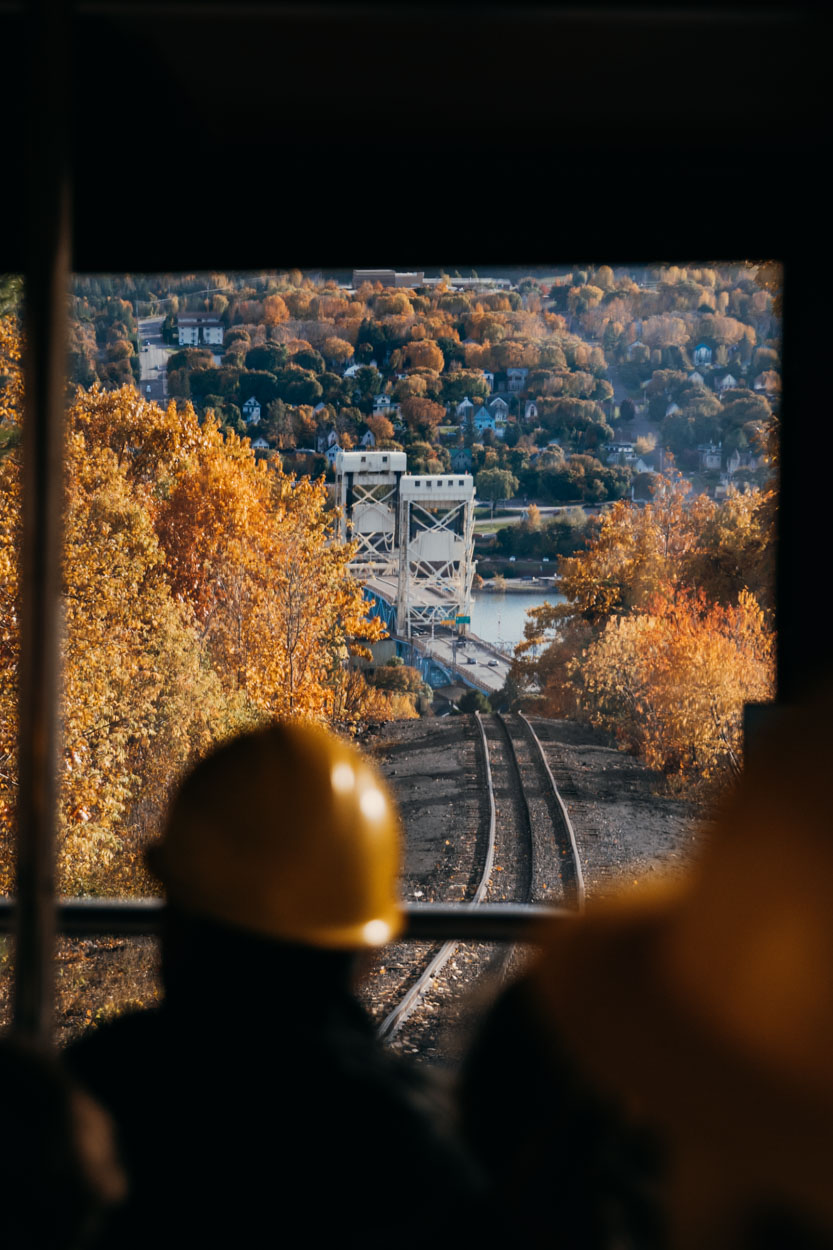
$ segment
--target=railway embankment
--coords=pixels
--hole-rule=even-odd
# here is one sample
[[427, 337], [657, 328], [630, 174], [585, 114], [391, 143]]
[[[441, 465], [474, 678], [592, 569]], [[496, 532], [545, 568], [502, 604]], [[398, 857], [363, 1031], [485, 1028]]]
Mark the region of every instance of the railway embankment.
[[[559, 796], [555, 801], [534, 738], [519, 717], [483, 717], [483, 726], [492, 772], [496, 818], [494, 866], [485, 900], [575, 905], [575, 881], [560, 808], [567, 810], [589, 900], [653, 883], [663, 874], [680, 874], [692, 863], [698, 841], [698, 812], [693, 805], [669, 793], [662, 779], [616, 748], [605, 735], [575, 723], [535, 719], [531, 722]], [[408, 902], [469, 902], [481, 867], [488, 789], [482, 751], [477, 751], [474, 716], [389, 724], [372, 739], [377, 761], [399, 799], [405, 835], [403, 894]], [[521, 947], [513, 953], [493, 943], [458, 943], [451, 958], [420, 994], [417, 1006], [391, 1044], [420, 1060], [452, 1068], [463, 1052], [477, 1017], [504, 979], [524, 961]], [[363, 999], [380, 1024], [424, 969], [435, 951], [399, 942], [383, 950], [364, 987]]]
[[[664, 874], [684, 873], [696, 854], [702, 812], [696, 804], [674, 794], [662, 777], [617, 748], [608, 735], [576, 722], [531, 718], [573, 824], [584, 873], [588, 899], [607, 896], [618, 889], [635, 890]], [[416, 891], [425, 891], [419, 880], [427, 865], [450, 854], [446, 842], [456, 845], [479, 816], [478, 792], [483, 782], [472, 736], [464, 732], [468, 716], [390, 723], [371, 739], [376, 759], [402, 805], [406, 841], [405, 896], [417, 902]]]

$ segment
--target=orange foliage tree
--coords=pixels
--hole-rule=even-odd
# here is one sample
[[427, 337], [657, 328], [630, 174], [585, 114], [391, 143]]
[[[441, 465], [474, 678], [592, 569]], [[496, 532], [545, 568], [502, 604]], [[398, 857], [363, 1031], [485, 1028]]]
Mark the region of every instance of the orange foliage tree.
[[720, 503], [690, 493], [689, 484], [680, 479], [659, 478], [653, 502], [641, 509], [622, 501], [607, 509], [585, 551], [559, 561], [560, 587], [566, 601], [533, 610], [517, 653], [512, 676], [518, 687], [534, 693], [537, 707], [546, 715], [582, 716], [614, 733], [624, 746], [666, 773], [701, 779], [739, 768], [743, 703], [772, 697], [774, 667], [772, 620], [774, 494], [770, 491], [731, 495]]
[[[391, 701], [348, 668], [349, 655], [384, 634], [380, 621], [368, 620], [360, 588], [347, 571], [351, 548], [337, 541], [323, 483], [292, 479], [256, 460], [247, 440], [224, 434], [210, 418], [201, 425], [190, 405], [160, 409], [128, 389], [79, 392], [67, 415], [65, 526], [62, 593], [64, 628], [61, 783], [59, 819], [59, 885], [67, 893], [140, 892], [148, 887], [140, 868], [140, 846], [153, 831], [177, 773], [213, 742], [243, 727], [276, 716], [314, 719], [348, 730], [368, 719], [390, 717]], [[0, 459], [0, 840], [0, 891], [12, 887], [11, 841], [16, 793], [16, 703], [19, 638], [20, 463], [13, 439]], [[0, 335], [0, 433], [17, 429], [20, 395], [19, 353], [14, 336], [6, 325]]]
[[403, 419], [413, 434], [430, 438], [436, 428], [444, 419], [446, 415], [445, 407], [426, 398], [410, 397], [403, 400], [400, 410]]
[[669, 774], [709, 778], [726, 770], [738, 775], [742, 756], [742, 721], [745, 702], [769, 700], [773, 694], [773, 635], [756, 600], [748, 591], [741, 591], [734, 605], [710, 603], [702, 591], [668, 591], [653, 598], [646, 611], [612, 617], [600, 634], [570, 666], [580, 672], [584, 704], [592, 722], [613, 732], [626, 748], [642, 756], [649, 766]]
[[408, 370], [424, 368], [440, 373], [444, 367], [444, 356], [438, 345], [430, 339], [424, 339], [420, 341], [409, 341], [401, 351]]

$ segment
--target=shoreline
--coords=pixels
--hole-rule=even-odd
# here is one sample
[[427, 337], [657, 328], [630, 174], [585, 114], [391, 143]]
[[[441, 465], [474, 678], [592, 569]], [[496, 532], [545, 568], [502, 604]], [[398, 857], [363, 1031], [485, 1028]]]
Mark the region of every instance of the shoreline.
[[483, 594], [528, 593], [532, 591], [548, 592], [554, 594], [559, 594], [554, 578], [526, 580], [522, 582], [518, 579], [506, 579], [504, 586], [495, 586], [492, 581], [484, 581], [481, 586], [473, 590], [472, 594]]

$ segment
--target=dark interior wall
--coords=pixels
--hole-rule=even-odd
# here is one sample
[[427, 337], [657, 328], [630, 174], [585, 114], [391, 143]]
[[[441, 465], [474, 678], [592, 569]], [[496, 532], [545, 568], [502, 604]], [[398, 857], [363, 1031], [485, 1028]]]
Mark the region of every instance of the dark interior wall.
[[88, 271], [190, 270], [207, 268], [533, 264], [580, 260], [672, 260], [777, 256], [787, 263], [783, 514], [779, 604], [787, 684], [826, 660], [828, 623], [809, 591], [829, 513], [824, 489], [806, 488], [822, 448], [826, 407], [822, 169], [826, 139], [824, 33], [816, 7], [737, 4], [674, 6], [341, 3], [88, 2], [58, 6], [41, 1], [41, 11], [67, 9], [68, 82], [56, 90], [54, 73], [27, 58], [26, 5], [0, 6], [5, 132], [0, 203], [0, 270], [21, 269], [26, 224], [33, 214], [25, 193], [27, 168], [50, 156], [25, 141], [28, 120], [42, 108], [67, 128], [72, 172], [73, 267]]
[[[88, 270], [381, 263], [416, 264], [458, 259], [538, 260], [553, 257], [771, 254], [819, 157], [823, 43], [813, 15], [792, 7], [732, 6], [651, 7], [430, 4], [146, 3], [70, 3], [70, 85], [61, 110], [69, 125], [74, 171], [75, 267]], [[28, 85], [20, 5], [0, 10], [8, 125], [4, 156], [2, 253], [8, 257], [25, 219], [17, 188], [22, 188]]]

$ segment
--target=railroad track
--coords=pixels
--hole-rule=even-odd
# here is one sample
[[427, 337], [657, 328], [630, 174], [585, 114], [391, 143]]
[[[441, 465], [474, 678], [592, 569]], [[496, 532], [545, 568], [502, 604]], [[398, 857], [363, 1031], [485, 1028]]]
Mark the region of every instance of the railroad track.
[[[485, 790], [484, 826], [476, 840], [483, 861], [477, 865], [476, 887], [467, 905], [475, 908], [482, 902], [522, 902], [543, 901], [579, 909], [583, 907], [584, 887], [574, 833], [538, 736], [528, 720], [521, 715], [476, 715], [480, 766]], [[384, 1016], [378, 1028], [380, 1038], [392, 1042], [410, 1020], [409, 1032], [417, 1026], [416, 1014], [430, 1018], [417, 1024], [424, 1044], [426, 1028], [433, 1040], [456, 1003], [484, 972], [505, 974], [513, 962], [514, 948], [497, 951], [494, 944], [481, 943], [466, 947], [463, 968], [455, 960], [460, 943], [449, 942], [418, 953], [408, 987]], [[427, 997], [446, 999], [440, 1012]], [[450, 979], [458, 983], [454, 986], [443, 984]], [[423, 1050], [424, 1045], [412, 1046], [411, 1050]]]

